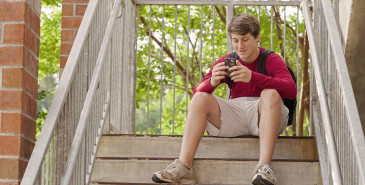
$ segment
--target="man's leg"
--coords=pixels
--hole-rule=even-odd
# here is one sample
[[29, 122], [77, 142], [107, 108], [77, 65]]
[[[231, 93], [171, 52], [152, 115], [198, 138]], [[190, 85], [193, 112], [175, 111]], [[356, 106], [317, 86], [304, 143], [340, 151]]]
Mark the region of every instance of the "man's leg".
[[200, 141], [203, 135], [206, 128], [207, 120], [209, 120], [212, 124], [218, 128], [220, 128], [221, 123], [220, 118], [221, 112], [219, 107], [218, 102], [215, 97], [211, 94], [207, 93], [203, 93], [197, 92], [193, 97], [190, 106], [185, 126], [182, 144], [179, 159], [180, 162], [189, 168], [193, 167], [192, 166], [193, 160]]
[[278, 137], [278, 133], [281, 125], [281, 108], [282, 102], [281, 98], [279, 94], [276, 90], [270, 89], [266, 89], [262, 91], [259, 102], [259, 124], [260, 150], [260, 157], [258, 165], [256, 166], [252, 175], [252, 184], [257, 185], [273, 185], [278, 184], [275, 175], [270, 166], [271, 161], [276, 143]]
[[214, 125], [218, 128], [220, 128], [220, 114], [221, 114], [217, 99], [212, 95], [208, 93], [196, 93], [191, 101], [189, 111], [186, 122], [184, 132], [183, 140], [179, 158], [180, 159], [176, 160], [171, 164], [164, 170], [155, 172], [152, 177], [152, 181], [159, 183], [177, 183], [194, 184], [196, 183], [192, 167], [193, 160], [198, 146], [206, 128], [207, 120], [208, 120]]
[[278, 136], [278, 133], [281, 125], [281, 108], [282, 100], [279, 94], [276, 90], [270, 89], [265, 89], [261, 94], [260, 98], [259, 107], [259, 126], [260, 148], [260, 161], [265, 161], [270, 164]]

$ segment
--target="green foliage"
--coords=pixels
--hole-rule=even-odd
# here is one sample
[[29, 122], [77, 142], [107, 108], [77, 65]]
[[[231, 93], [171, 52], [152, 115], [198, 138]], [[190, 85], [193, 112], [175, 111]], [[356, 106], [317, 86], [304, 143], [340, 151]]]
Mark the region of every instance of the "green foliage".
[[[48, 113], [49, 112], [45, 109], [39, 109], [41, 110], [37, 110], [37, 116], [36, 125], [37, 123], [36, 132], [36, 139], [37, 141], [42, 127], [44, 123], [46, 117]], [[38, 93], [38, 101], [40, 101], [44, 100], [49, 92], [43, 90], [39, 92]]]
[[43, 0], [42, 3], [41, 23], [40, 36], [40, 49], [39, 58], [38, 81], [38, 87], [37, 110], [37, 121], [36, 138], [38, 139], [39, 134], [48, 113], [48, 108], [55, 92], [56, 84], [57, 84], [56, 80], [59, 69], [60, 57], [61, 24], [62, 13], [60, 8], [61, 2], [60, 0]]
[[62, 0], [42, 0], [42, 5], [49, 6], [60, 6], [62, 2]]
[[46, 12], [42, 12], [41, 17], [40, 49], [39, 60], [39, 70], [38, 72], [39, 80], [42, 80], [46, 76], [52, 75], [58, 73], [59, 69], [60, 57], [60, 50], [61, 28], [61, 23], [62, 13], [60, 9], [56, 7], [45, 7], [53, 11], [49, 14], [44, 13]]
[[[136, 133], [146, 133], [146, 123], [149, 122], [149, 134], [156, 134], [170, 134], [182, 134], [189, 103], [192, 97], [193, 88], [201, 81], [215, 61], [227, 53], [227, 47], [225, 15], [226, 7], [198, 6], [190, 6], [190, 16], [188, 6], [163, 6], [151, 5], [139, 6], [137, 53], [137, 87], [136, 104], [137, 108], [136, 115]], [[297, 67], [296, 62], [301, 60], [300, 55], [297, 59], [297, 24], [296, 7], [286, 8], [286, 27], [284, 27], [284, 7], [275, 7], [272, 12], [275, 13], [273, 27], [271, 32], [271, 7], [252, 7], [238, 6], [234, 8], [236, 14], [245, 12], [253, 14], [257, 17], [260, 11], [261, 36], [260, 46], [271, 50], [271, 34], [273, 39], [273, 50], [284, 58], [287, 63], [295, 72]], [[226, 85], [221, 85], [215, 90], [214, 94], [223, 98], [226, 98]], [[299, 20], [299, 37], [303, 37], [304, 21]], [[301, 85], [301, 62], [298, 69], [300, 73], [296, 75]], [[286, 35], [285, 52], [284, 48], [284, 30]], [[151, 39], [148, 30], [151, 26]], [[190, 42], [187, 46], [188, 36], [188, 30]], [[160, 45], [163, 40], [163, 51]], [[175, 24], [176, 26], [176, 40], [175, 37]], [[175, 21], [175, 10], [177, 19]], [[147, 109], [149, 110], [147, 119]]]

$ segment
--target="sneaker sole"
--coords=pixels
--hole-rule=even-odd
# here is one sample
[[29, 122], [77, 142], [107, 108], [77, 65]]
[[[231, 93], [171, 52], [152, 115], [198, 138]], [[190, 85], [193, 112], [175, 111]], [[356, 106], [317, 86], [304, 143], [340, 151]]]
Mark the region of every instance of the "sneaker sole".
[[190, 184], [194, 184], [197, 182], [194, 180], [181, 179], [180, 181], [175, 182], [169, 181], [171, 182], [164, 180], [163, 180], [156, 176], [158, 175], [154, 174], [153, 173], [152, 179], [154, 182], [159, 183], [175, 183]]
[[252, 182], [253, 185], [274, 185], [274, 184], [270, 182], [263, 178], [262, 177], [261, 175], [258, 175]]

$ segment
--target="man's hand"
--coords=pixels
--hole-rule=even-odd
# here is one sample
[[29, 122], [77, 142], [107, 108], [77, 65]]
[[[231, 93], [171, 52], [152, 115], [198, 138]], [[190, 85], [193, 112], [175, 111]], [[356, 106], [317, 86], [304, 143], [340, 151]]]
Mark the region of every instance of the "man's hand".
[[229, 68], [229, 66], [225, 66], [225, 63], [223, 62], [221, 62], [217, 64], [213, 67], [212, 74], [212, 76], [210, 80], [210, 84], [214, 87], [215, 87], [219, 84], [222, 79], [226, 78], [226, 75], [228, 75], [226, 71], [225, 70]]
[[230, 75], [232, 81], [237, 82], [246, 82], [246, 83], [250, 82], [252, 73], [248, 68], [244, 66], [237, 60], [236, 61], [237, 66], [236, 66], [229, 68], [229, 71], [232, 71]]

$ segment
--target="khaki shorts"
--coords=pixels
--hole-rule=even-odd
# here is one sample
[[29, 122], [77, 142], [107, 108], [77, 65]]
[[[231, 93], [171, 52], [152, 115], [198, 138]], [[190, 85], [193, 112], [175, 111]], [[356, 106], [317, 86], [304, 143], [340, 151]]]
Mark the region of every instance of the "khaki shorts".
[[[209, 134], [214, 136], [229, 137], [233, 137], [245, 135], [259, 136], [258, 119], [259, 97], [242, 97], [228, 100], [215, 96], [218, 102], [221, 112], [221, 128], [219, 129], [212, 124], [208, 120], [207, 123], [206, 129]], [[280, 135], [285, 129], [287, 125], [288, 120], [288, 116], [289, 110], [282, 102], [281, 107], [281, 124], [278, 135]]]

